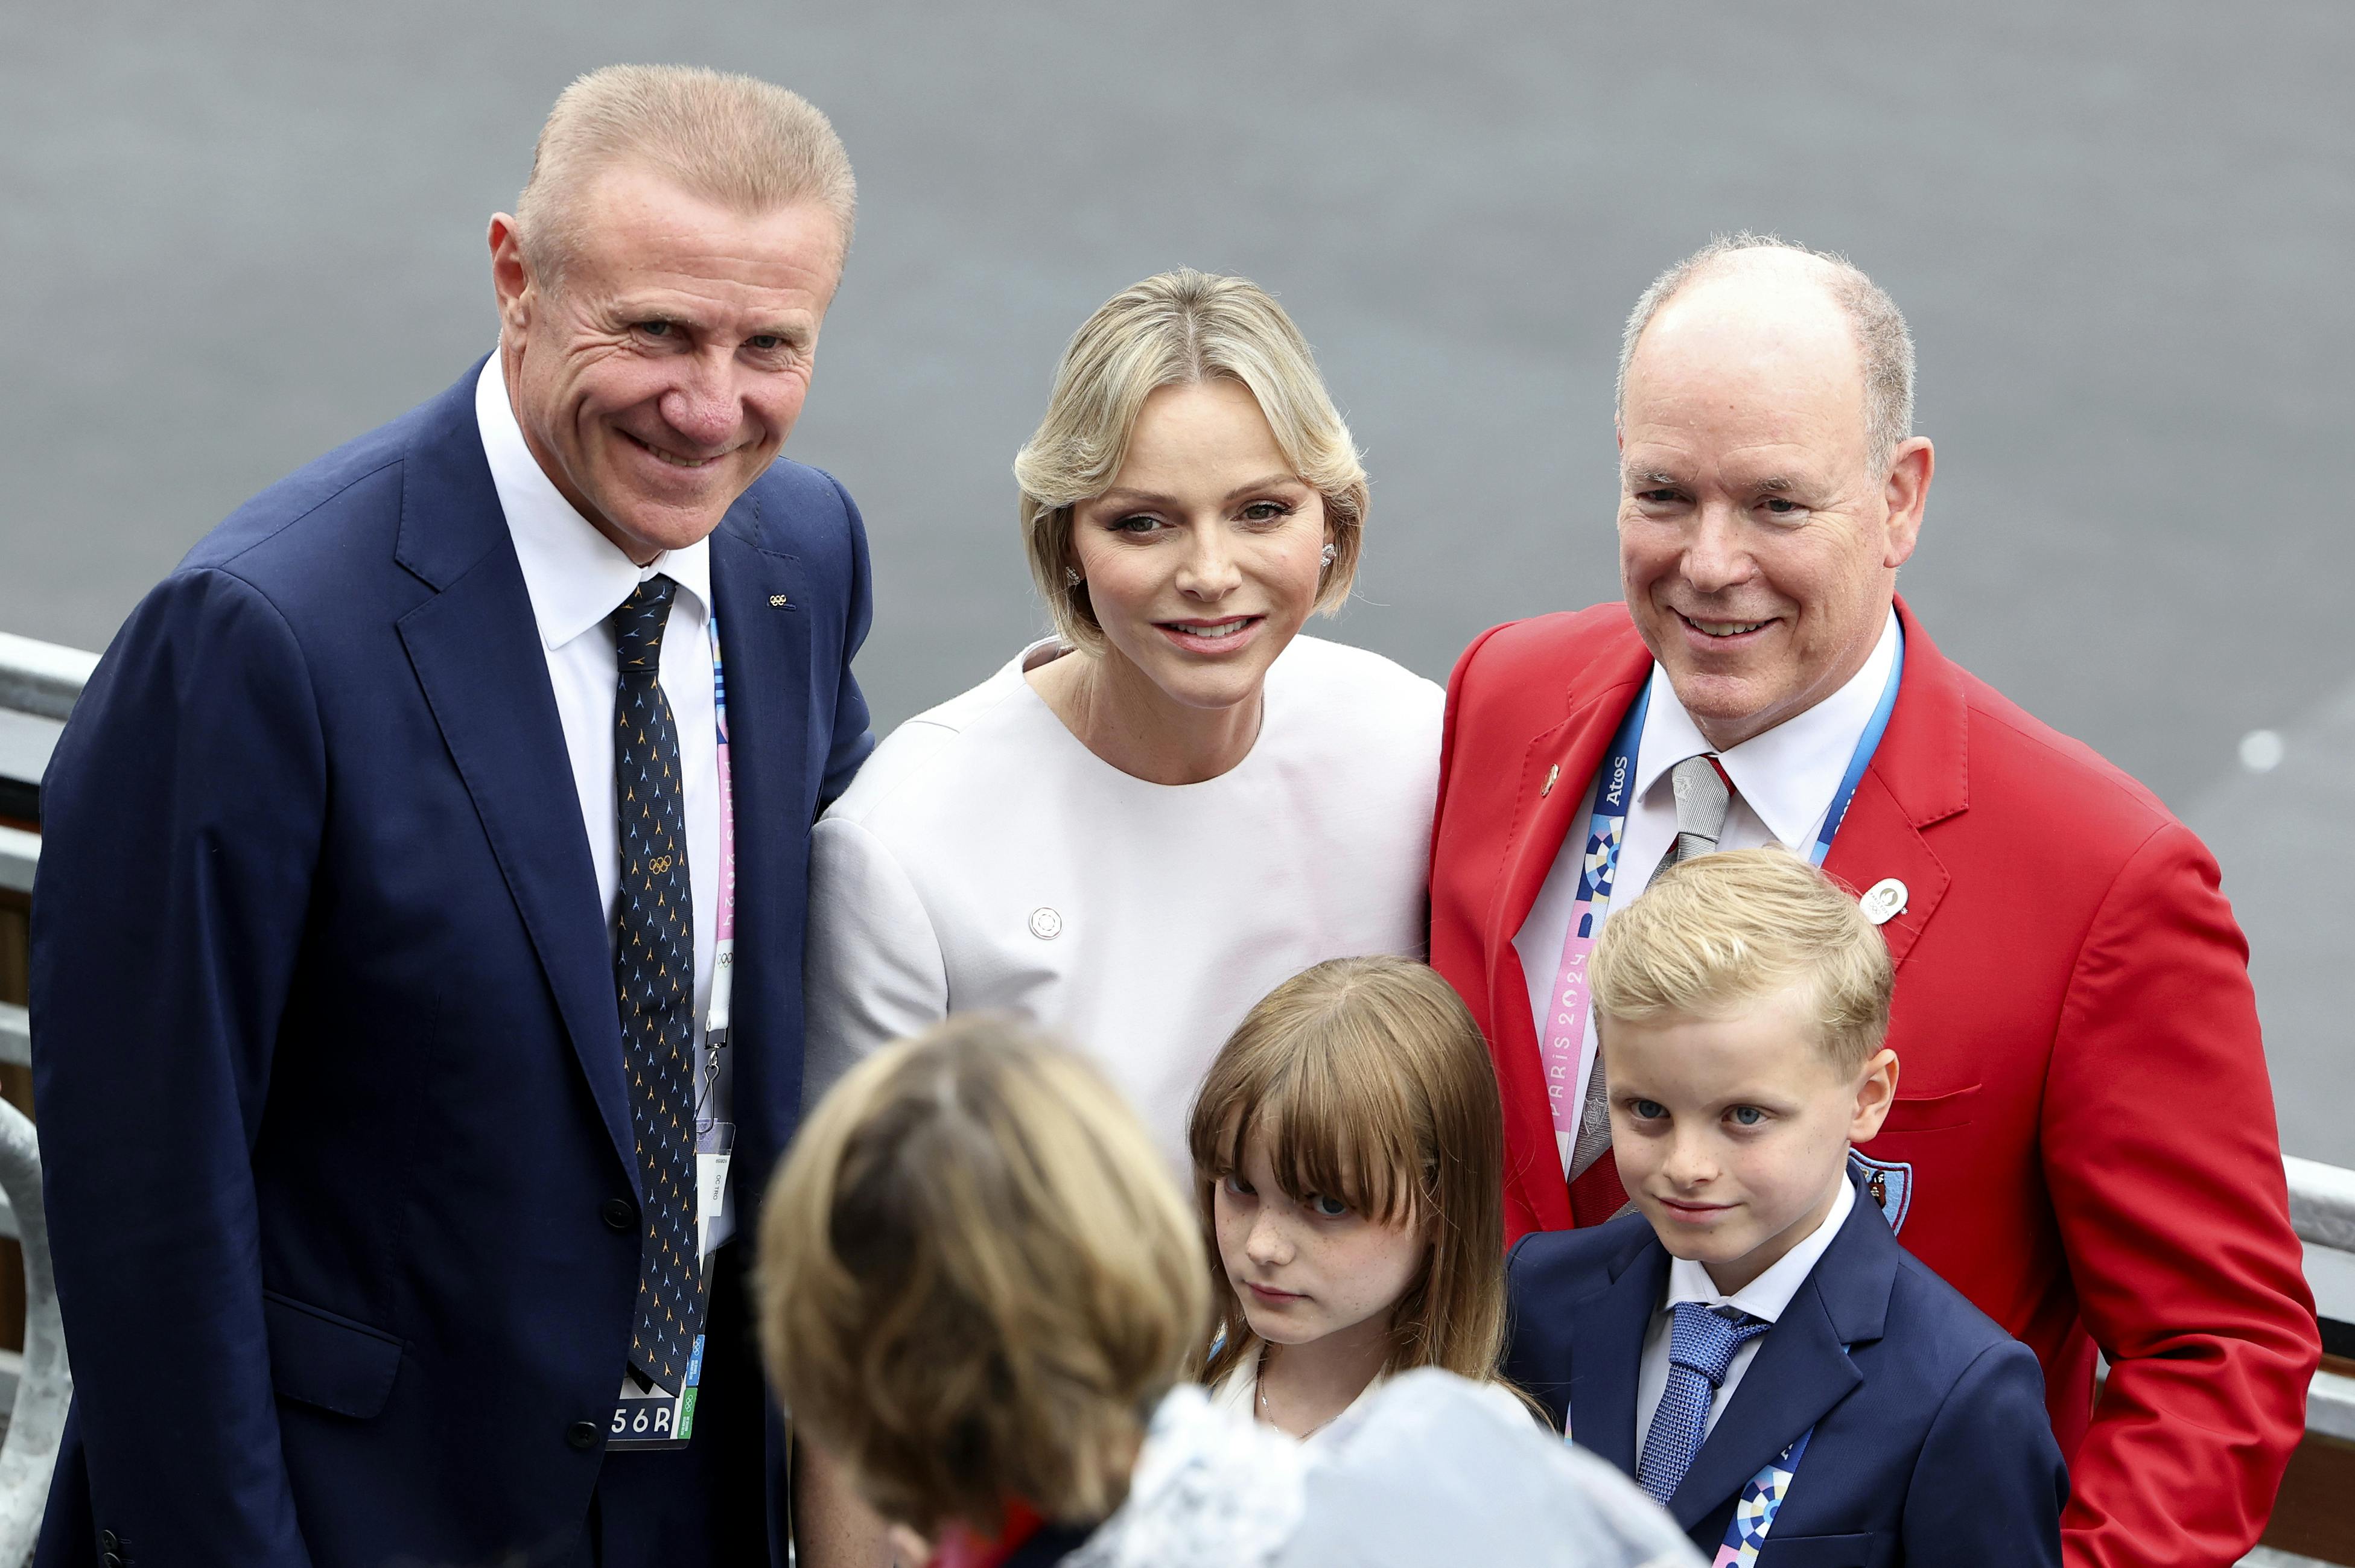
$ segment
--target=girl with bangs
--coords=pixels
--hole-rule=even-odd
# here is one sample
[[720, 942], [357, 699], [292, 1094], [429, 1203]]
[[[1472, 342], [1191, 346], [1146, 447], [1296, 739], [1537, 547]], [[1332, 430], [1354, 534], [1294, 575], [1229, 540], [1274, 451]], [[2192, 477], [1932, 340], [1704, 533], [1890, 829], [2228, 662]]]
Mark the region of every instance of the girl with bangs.
[[1500, 1108], [1488, 1051], [1454, 989], [1424, 965], [1388, 956], [1319, 963], [1276, 988], [1254, 1007], [1216, 1058], [1192, 1107], [1188, 1139], [1214, 1284], [1219, 1329], [1201, 1375], [1218, 1403], [1305, 1440], [1321, 1433], [1371, 1388], [1400, 1372], [1432, 1366], [1492, 1387], [1497, 1399], [1529, 1419], [1525, 1403], [1497, 1374], [1505, 1333]]

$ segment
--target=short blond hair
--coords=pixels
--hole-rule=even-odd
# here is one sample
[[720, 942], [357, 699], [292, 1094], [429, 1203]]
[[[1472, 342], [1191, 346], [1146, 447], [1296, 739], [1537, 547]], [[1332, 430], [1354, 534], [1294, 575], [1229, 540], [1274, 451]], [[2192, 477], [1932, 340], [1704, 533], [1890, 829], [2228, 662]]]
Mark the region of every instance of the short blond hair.
[[1346, 602], [1355, 576], [1369, 496], [1366, 475], [1346, 424], [1332, 401], [1307, 343], [1275, 299], [1250, 280], [1179, 269], [1146, 279], [1112, 298], [1091, 316], [1067, 346], [1042, 422], [1015, 459], [1020, 525], [1033, 576], [1061, 639], [1080, 648], [1099, 647], [1103, 635], [1084, 581], [1071, 583], [1073, 508], [1113, 486], [1146, 400], [1158, 389], [1222, 379], [1241, 384], [1253, 395], [1278, 446], [1301, 480], [1320, 493], [1336, 554], [1321, 576], [1316, 608], [1329, 616]]
[[1215, 1192], [1220, 1180], [1241, 1168], [1248, 1143], [1264, 1139], [1279, 1186], [1297, 1202], [1316, 1193], [1341, 1200], [1379, 1224], [1429, 1224], [1433, 1245], [1424, 1268], [1395, 1307], [1388, 1372], [1433, 1366], [1481, 1381], [1497, 1379], [1506, 1329], [1501, 1105], [1491, 1061], [1476, 1023], [1450, 985], [1427, 965], [1406, 958], [1378, 956], [1327, 960], [1283, 983], [1254, 1006], [1216, 1057], [1192, 1107], [1188, 1136], [1222, 1339], [1202, 1373], [1214, 1385], [1259, 1346], [1223, 1270], [1215, 1232]]
[[837, 259], [848, 251], [855, 221], [856, 186], [847, 152], [826, 115], [797, 93], [749, 76], [681, 66], [614, 65], [579, 77], [559, 96], [539, 135], [529, 180], [518, 198], [516, 217], [519, 241], [536, 274], [554, 287], [581, 248], [581, 198], [598, 176], [621, 164], [644, 163], [695, 195], [744, 214], [763, 214], [801, 202], [826, 209], [840, 229]]
[[761, 1328], [766, 1364], [780, 1398], [800, 1426], [841, 1460], [883, 1515], [930, 1533], [952, 1520], [994, 1532], [1010, 1499], [1053, 1519], [1085, 1522], [1107, 1517], [1125, 1494], [1129, 1467], [1153, 1406], [1178, 1381], [1209, 1320], [1193, 1221], [1165, 1161], [1116, 1092], [1086, 1061], [1006, 1019], [964, 1016], [884, 1049], [846, 1075], [805, 1122], [768, 1195], [760, 1231]]
[[1670, 1014], [1721, 1019], [1764, 999], [1800, 988], [1818, 1047], [1840, 1072], [1857, 1072], [1886, 1039], [1895, 970], [1885, 942], [1851, 893], [1828, 875], [1779, 847], [1708, 854], [1673, 866], [1606, 921], [1589, 969], [1597, 1020], [1650, 1021]]

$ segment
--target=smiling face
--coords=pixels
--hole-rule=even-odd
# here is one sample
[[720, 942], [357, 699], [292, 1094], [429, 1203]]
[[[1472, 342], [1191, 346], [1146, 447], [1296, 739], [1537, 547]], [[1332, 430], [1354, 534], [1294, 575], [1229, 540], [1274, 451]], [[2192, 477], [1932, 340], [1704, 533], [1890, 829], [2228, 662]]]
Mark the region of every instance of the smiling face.
[[1721, 1292], [1737, 1292], [1810, 1234], [1828, 1213], [1845, 1174], [1848, 1148], [1877, 1135], [1895, 1090], [1896, 1055], [1884, 1048], [1852, 1076], [1838, 1071], [1814, 1040], [1804, 991], [1796, 989], [1746, 1004], [1734, 1017], [1709, 1018], [1675, 1014], [1646, 1021], [1610, 1018], [1603, 1029], [1614, 1157], [1625, 1188], [1672, 1256], [1701, 1262]]
[[1431, 1246], [1424, 1228], [1410, 1219], [1388, 1224], [1375, 1221], [1337, 1199], [1316, 1196], [1295, 1201], [1278, 1184], [1264, 1140], [1255, 1136], [1245, 1142], [1241, 1167], [1218, 1179], [1213, 1195], [1213, 1227], [1224, 1272], [1253, 1334], [1274, 1345], [1305, 1345], [1338, 1334], [1388, 1335], [1392, 1310], [1423, 1274]]
[[1848, 317], [1823, 285], [1821, 261], [1766, 251], [1721, 265], [1676, 293], [1646, 327], [1628, 368], [1620, 431], [1623, 493], [1618, 517], [1623, 591], [1640, 634], [1707, 739], [1722, 750], [1771, 728], [1835, 692], [1867, 659], [1881, 633], [1894, 590], [1896, 570], [1913, 550], [1932, 469], [1931, 443], [1917, 437], [1900, 443], [1882, 470], [1868, 463], [1861, 352]]
[[495, 218], [490, 237], [501, 315], [503, 363], [511, 402], [532, 453], [559, 491], [601, 532], [640, 564], [703, 539], [776, 456], [804, 405], [820, 325], [839, 274], [841, 240], [835, 219], [813, 204], [748, 215], [691, 195], [649, 168], [625, 164], [601, 174], [579, 199], [580, 242], [558, 282], [541, 278], [525, 255], [511, 219]]
[[1104, 667], [1118, 686], [1149, 694], [1149, 706], [1227, 710], [1256, 699], [1268, 669], [1316, 605], [1327, 533], [1322, 496], [1295, 473], [1249, 389], [1229, 379], [1161, 387], [1145, 400], [1121, 467], [1107, 491], [1073, 509], [1071, 550], [1105, 640]]

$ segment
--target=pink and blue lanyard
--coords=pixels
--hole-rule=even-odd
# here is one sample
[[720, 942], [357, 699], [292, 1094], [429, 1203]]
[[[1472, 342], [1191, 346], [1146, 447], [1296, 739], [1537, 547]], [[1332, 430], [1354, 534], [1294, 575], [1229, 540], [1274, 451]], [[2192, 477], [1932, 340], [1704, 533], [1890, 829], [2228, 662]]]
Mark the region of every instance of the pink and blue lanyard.
[[[1559, 1156], [1567, 1177], [1581, 1107], [1574, 1091], [1590, 1012], [1588, 964], [1613, 898], [1651, 688], [1649, 677], [1613, 738], [1599, 775], [1574, 906], [1552, 990], [1553, 1008], [1540, 1034], [1540, 1060]], [[1903, 642], [1901, 629], [1885, 685], [1829, 805], [1810, 853], [1811, 863], [1821, 865], [1882, 736], [1898, 694], [1903, 666]]]

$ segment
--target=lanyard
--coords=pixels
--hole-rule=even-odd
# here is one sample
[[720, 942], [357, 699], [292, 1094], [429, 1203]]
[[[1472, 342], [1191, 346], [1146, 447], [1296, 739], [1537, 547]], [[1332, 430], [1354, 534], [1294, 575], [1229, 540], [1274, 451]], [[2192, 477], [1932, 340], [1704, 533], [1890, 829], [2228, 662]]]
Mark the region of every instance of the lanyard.
[[733, 927], [736, 882], [732, 783], [719, 626], [716, 609], [707, 618], [711, 665], [713, 705], [717, 739], [717, 776], [719, 801], [719, 864], [713, 963], [704, 1032], [704, 1075], [696, 1102], [698, 1126], [707, 1124], [722, 1051], [729, 1042], [732, 986]]
[[[1582, 1107], [1573, 1092], [1591, 1012], [1588, 964], [1613, 897], [1651, 687], [1648, 677], [1604, 753], [1582, 861], [1577, 893], [1551, 996], [1552, 1010], [1541, 1023], [1540, 1059], [1559, 1155], [1567, 1174]], [[1898, 695], [1904, 659], [1901, 628], [1885, 686], [1829, 804], [1810, 852], [1811, 862], [1820, 867], [1882, 736]]]

